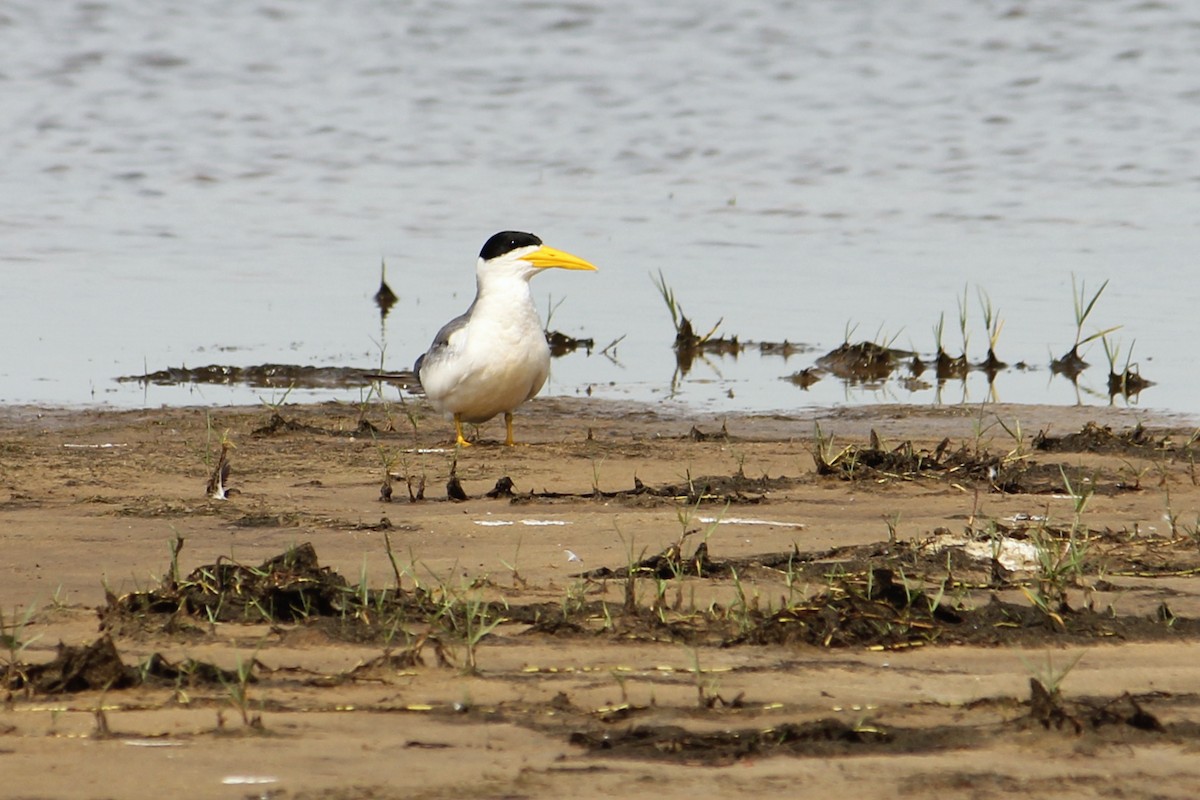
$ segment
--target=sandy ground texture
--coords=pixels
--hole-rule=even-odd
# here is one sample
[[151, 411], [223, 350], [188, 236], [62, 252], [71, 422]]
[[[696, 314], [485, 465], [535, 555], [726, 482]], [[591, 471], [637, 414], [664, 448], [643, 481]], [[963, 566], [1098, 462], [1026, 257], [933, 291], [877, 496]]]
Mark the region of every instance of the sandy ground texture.
[[533, 402], [518, 415], [518, 447], [501, 446], [502, 425], [483, 426], [480, 443], [455, 453], [448, 425], [418, 405], [329, 405], [113, 412], [9, 408], [0, 413], [0, 693], [0, 796], [27, 798], [687, 797], [744, 794], [973, 797], [1194, 797], [1200, 795], [1200, 548], [1193, 425], [1132, 410], [1025, 406], [881, 407], [771, 416], [686, 417], [653, 407], [550, 398]]

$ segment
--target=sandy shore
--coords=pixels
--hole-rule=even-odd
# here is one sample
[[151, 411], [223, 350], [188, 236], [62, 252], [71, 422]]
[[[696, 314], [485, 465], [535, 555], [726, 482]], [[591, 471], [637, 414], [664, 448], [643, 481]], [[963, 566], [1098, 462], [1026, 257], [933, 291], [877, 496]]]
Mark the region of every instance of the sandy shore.
[[[1200, 701], [1197, 489], [1191, 423], [1132, 410], [1027, 406], [879, 407], [767, 416], [685, 416], [653, 407], [547, 398], [518, 414], [518, 447], [499, 446], [500, 425], [484, 426], [480, 444], [455, 454], [446, 425], [421, 407], [334, 405], [242, 408], [94, 411], [12, 408], [0, 412], [0, 609], [4, 614], [6, 703], [0, 714], [1, 797], [684, 797], [755, 792], [970, 797], [1193, 797], [1200, 793]], [[229, 445], [225, 500], [205, 493], [224, 439]], [[320, 570], [290, 560], [277, 571], [265, 563], [310, 542]], [[447, 498], [452, 474], [467, 500]]]

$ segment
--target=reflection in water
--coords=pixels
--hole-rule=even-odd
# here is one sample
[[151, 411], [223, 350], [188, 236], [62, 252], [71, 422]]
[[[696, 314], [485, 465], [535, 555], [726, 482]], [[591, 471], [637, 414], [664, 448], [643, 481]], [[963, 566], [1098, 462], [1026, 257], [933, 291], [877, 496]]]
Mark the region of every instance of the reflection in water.
[[[985, 375], [989, 401], [998, 401], [997, 384], [1001, 375], [1032, 371], [1025, 362], [997, 367], [991, 360], [969, 365], [944, 376], [935, 371], [936, 384], [922, 379], [928, 365], [918, 354], [885, 348], [871, 342], [844, 345], [818, 358], [814, 364], [782, 377], [805, 391], [829, 375], [839, 380], [849, 396], [856, 392], [886, 393], [898, 399], [935, 389], [934, 403], [943, 403], [943, 391], [953, 384], [959, 384], [965, 399], [968, 377], [975, 373]], [[327, 367], [275, 364], [241, 367], [215, 364], [196, 368], [178, 367], [116, 378], [119, 382], [158, 386], [215, 385], [240, 385], [253, 388], [296, 389], [368, 388], [380, 380], [396, 384], [404, 391], [417, 392], [420, 388], [412, 371], [389, 372], [351, 367]], [[1113, 403], [1119, 398], [1128, 403], [1137, 403], [1141, 392], [1155, 383], [1141, 376], [1136, 364], [1127, 365], [1121, 372], [1110, 371], [1107, 378], [1107, 396], [1079, 385], [1082, 370], [1069, 375], [1051, 366], [1050, 375], [1065, 377], [1073, 388], [1077, 403], [1082, 403], [1085, 394]], [[586, 359], [597, 353], [616, 364], [615, 343], [599, 352], [591, 339], [576, 339], [557, 332], [546, 332], [555, 359], [575, 354]], [[683, 377], [699, 360], [719, 375], [719, 366], [710, 355], [738, 357], [739, 352], [727, 349], [717, 353], [694, 352], [683, 354], [676, 352], [676, 366], [670, 381], [673, 392]], [[771, 346], [758, 352], [770, 354]], [[903, 392], [888, 392], [892, 386]]]
[[386, 276], [386, 262], [381, 259], [380, 274], [380, 285], [373, 298], [379, 310], [379, 338], [376, 344], [379, 351], [379, 370], [383, 371], [386, 360], [387, 327], [386, 322], [389, 312], [399, 299], [387, 283]]
[[1063, 376], [1073, 383], [1077, 381], [1082, 372], [1091, 365], [1078, 354], [1078, 346], [1075, 346], [1061, 357], [1054, 359], [1050, 362], [1050, 370], [1054, 374]]
[[668, 309], [675, 332], [673, 346], [676, 362], [676, 368], [671, 381], [672, 395], [678, 390], [680, 379], [690, 372], [696, 358], [705, 354], [730, 355], [735, 357], [743, 350], [737, 336], [728, 337], [715, 335], [724, 319], [719, 319], [706, 334], [700, 335], [696, 334], [691, 320], [685, 315], [672, 287], [668, 285], [661, 270], [654, 280], [655, 286]]
[[[942, 391], [953, 381], [961, 384], [965, 393], [967, 379], [971, 373], [981, 373], [986, 377], [989, 400], [997, 401], [996, 380], [1001, 373], [1026, 372], [1032, 369], [1024, 362], [1019, 362], [1011, 367], [996, 356], [993, 348], [989, 348], [986, 360], [975, 364], [970, 363], [966, 356], [951, 357], [942, 349], [934, 358], [936, 386], [920, 379], [928, 367], [919, 354], [885, 347], [873, 342], [862, 342], [855, 344], [845, 343], [834, 350], [816, 359], [816, 364], [788, 375], [784, 378], [805, 391], [828, 374], [841, 380], [845, 389], [885, 390], [889, 379], [895, 377], [898, 386], [912, 394], [935, 387], [935, 403], [942, 403]], [[1111, 369], [1107, 379], [1108, 399], [1111, 405], [1119, 396], [1127, 403], [1136, 403], [1141, 392], [1154, 383], [1141, 376], [1136, 364], [1127, 362], [1121, 373]], [[1050, 361], [1050, 374], [1065, 377], [1073, 386], [1078, 402], [1082, 402], [1083, 392], [1096, 393], [1079, 387], [1078, 379], [1089, 365], [1080, 358], [1072, 362], [1070, 371], [1064, 367], [1062, 358]], [[1115, 353], [1110, 351], [1110, 364], [1115, 364]]]
[[561, 332], [546, 330], [545, 333], [552, 357], [561, 357], [582, 348], [590, 355], [595, 345], [593, 338], [575, 338]]
[[1135, 398], [1146, 388], [1154, 384], [1153, 382], [1142, 377], [1135, 366], [1131, 369], [1128, 365], [1122, 373], [1109, 372], [1108, 387], [1110, 402], [1120, 395], [1126, 399]]
[[393, 291], [387, 283], [386, 278], [386, 263], [381, 261], [381, 269], [380, 284], [379, 288], [374, 296], [374, 300], [380, 311], [381, 322], [385, 320], [392, 307], [397, 303], [399, 298]]
[[366, 387], [370, 382], [370, 371], [351, 367], [320, 367], [308, 365], [280, 364], [265, 364], [246, 367], [212, 364], [199, 367], [171, 367], [138, 375], [127, 375], [116, 378], [117, 382], [160, 386], [213, 385], [245, 386], [258, 389], [263, 388], [288, 390], [293, 388], [322, 389]]
[[[936, 354], [927, 362], [919, 353], [869, 341], [847, 342], [815, 358], [814, 363], [782, 378], [806, 391], [827, 376], [837, 378], [847, 396], [880, 392], [895, 400], [905, 400], [934, 389], [933, 403], [942, 404], [947, 387], [958, 383], [964, 402], [968, 396], [967, 382], [972, 373], [985, 375], [988, 400], [999, 401], [996, 381], [1001, 374], [1025, 373], [1032, 370], [1023, 360], [1011, 366], [1000, 360], [995, 351], [1001, 325], [988, 307], [985, 311], [989, 341], [985, 360], [973, 364], [966, 355], [952, 356], [939, 344]], [[369, 369], [275, 364], [241, 367], [215, 364], [196, 368], [179, 367], [117, 378], [121, 382], [135, 382], [144, 386], [220, 385], [278, 389], [377, 389], [381, 380], [397, 385], [402, 392], [420, 393], [419, 381], [410, 370]], [[1077, 333], [1077, 341], [1065, 355], [1049, 362], [1050, 377], [1064, 376], [1071, 385], [1078, 404], [1083, 402], [1084, 394], [1115, 403], [1118, 397], [1132, 404], [1153, 382], [1141, 376], [1139, 368], [1128, 353], [1123, 368], [1118, 372], [1119, 345], [1109, 341], [1107, 329], [1087, 338]], [[697, 335], [670, 288], [660, 281], [660, 291], [671, 312], [676, 331], [672, 346], [676, 364], [670, 382], [672, 396], [679, 391], [682, 381], [700, 361], [720, 378], [719, 361], [727, 355], [735, 360], [750, 350], [756, 350], [762, 359], [781, 357], [785, 360], [812, 353], [815, 347], [789, 342], [741, 342], [738, 336], [716, 336], [721, 320], [704, 336]], [[597, 353], [617, 365], [617, 350], [624, 337], [619, 337], [598, 352], [593, 338], [580, 338], [547, 328], [544, 333], [555, 360], [575, 353], [586, 359]], [[1107, 381], [1107, 394], [1080, 386], [1079, 379], [1089, 365], [1078, 353], [1080, 346], [1100, 337], [1110, 366]], [[379, 289], [372, 298], [379, 309], [380, 342], [386, 342], [386, 318], [399, 298], [387, 284], [386, 265], [381, 263]], [[932, 367], [934, 383], [921, 378]], [[940, 343], [941, 324], [934, 329]]]

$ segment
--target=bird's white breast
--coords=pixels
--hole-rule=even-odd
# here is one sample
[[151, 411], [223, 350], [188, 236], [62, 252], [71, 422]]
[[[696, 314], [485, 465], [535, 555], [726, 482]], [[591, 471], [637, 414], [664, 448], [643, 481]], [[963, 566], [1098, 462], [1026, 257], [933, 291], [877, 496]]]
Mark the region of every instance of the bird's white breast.
[[539, 391], [548, 376], [550, 360], [549, 350], [526, 280], [516, 277], [482, 283], [468, 323], [450, 336], [447, 348], [438, 357], [429, 359], [422, 369], [421, 380], [429, 400], [444, 413], [459, 414], [465, 422], [481, 423], [501, 413], [513, 410]]

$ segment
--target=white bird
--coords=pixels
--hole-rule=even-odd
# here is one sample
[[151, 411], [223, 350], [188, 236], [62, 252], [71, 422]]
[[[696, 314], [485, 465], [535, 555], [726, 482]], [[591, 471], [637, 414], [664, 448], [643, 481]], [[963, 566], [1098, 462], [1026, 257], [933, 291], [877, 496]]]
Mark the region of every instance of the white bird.
[[503, 412], [506, 426], [506, 445], [513, 445], [513, 411], [540, 391], [549, 373], [550, 354], [542, 324], [533, 303], [528, 281], [536, 274], [548, 268], [596, 270], [592, 264], [576, 256], [543, 245], [541, 238], [529, 233], [508, 231], [495, 234], [484, 244], [476, 265], [477, 293], [467, 312], [441, 327], [428, 351], [413, 366], [428, 399], [436, 409], [454, 418], [458, 446], [470, 445], [463, 435], [462, 423], [482, 424]]

